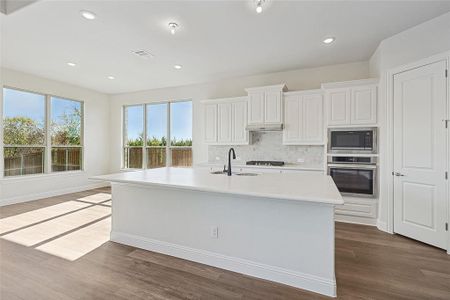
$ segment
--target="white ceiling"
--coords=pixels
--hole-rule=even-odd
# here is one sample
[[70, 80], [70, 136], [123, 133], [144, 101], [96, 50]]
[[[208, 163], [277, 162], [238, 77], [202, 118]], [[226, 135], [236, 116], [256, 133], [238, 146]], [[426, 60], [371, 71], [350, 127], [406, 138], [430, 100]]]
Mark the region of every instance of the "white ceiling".
[[[255, 14], [253, 1], [58, 1], [43, 0], [2, 17], [2, 63], [5, 67], [82, 86], [106, 93], [118, 93], [211, 81], [225, 78], [317, 66], [366, 60], [370, 58], [380, 41], [399, 32], [449, 11], [450, 1], [356, 1], [350, 2], [330, 1], [269, 1], [262, 14]], [[146, 60], [135, 56], [130, 52], [141, 49], [149, 50], [156, 57]], [[84, 20], [78, 12], [83, 9], [94, 11], [98, 17], [93, 21]], [[180, 30], [173, 37], [169, 32], [167, 24], [172, 21], [180, 23]], [[326, 46], [321, 42], [325, 36], [336, 36], [336, 42]], [[174, 64], [183, 64], [183, 70], [174, 70]], [[66, 66], [68, 61], [77, 63], [76, 67]], [[106, 79], [108, 75], [114, 75], [115, 80]]]

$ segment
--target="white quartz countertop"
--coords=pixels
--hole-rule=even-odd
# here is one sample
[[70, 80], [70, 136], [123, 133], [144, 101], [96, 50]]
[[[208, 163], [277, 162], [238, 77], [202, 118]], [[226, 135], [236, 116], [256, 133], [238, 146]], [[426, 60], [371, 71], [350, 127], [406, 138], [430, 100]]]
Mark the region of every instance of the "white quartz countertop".
[[225, 174], [211, 174], [207, 168], [181, 168], [169, 167], [137, 171], [119, 173], [92, 177], [91, 179], [113, 182], [135, 184], [147, 186], [157, 186], [197, 191], [210, 192], [279, 199], [331, 204], [343, 204], [344, 202], [334, 182], [330, 176], [317, 173], [306, 174], [288, 173], [258, 173], [258, 176], [228, 176]]

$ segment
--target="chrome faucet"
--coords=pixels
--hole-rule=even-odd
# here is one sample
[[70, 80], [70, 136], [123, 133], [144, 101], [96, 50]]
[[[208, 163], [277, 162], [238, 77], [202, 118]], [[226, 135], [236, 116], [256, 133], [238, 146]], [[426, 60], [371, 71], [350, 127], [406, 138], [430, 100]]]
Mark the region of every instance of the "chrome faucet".
[[232, 175], [231, 166], [231, 151], [233, 154], [233, 159], [237, 159], [236, 158], [235, 150], [232, 148], [230, 148], [228, 154], [228, 164], [227, 175], [230, 176]]

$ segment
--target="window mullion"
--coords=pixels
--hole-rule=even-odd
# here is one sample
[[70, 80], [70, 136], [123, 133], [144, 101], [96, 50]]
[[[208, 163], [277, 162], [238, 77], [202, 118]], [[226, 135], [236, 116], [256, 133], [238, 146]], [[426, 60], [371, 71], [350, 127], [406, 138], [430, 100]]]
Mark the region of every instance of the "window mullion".
[[167, 130], [166, 149], [165, 147], [166, 153], [166, 166], [171, 167], [172, 165], [171, 152], [170, 148], [171, 140], [171, 130], [170, 126], [171, 122], [171, 106], [169, 101], [166, 105], [167, 105]]
[[45, 143], [46, 141], [45, 149], [44, 154], [45, 152], [44, 167], [44, 173], [51, 173], [51, 96], [47, 95], [45, 97], [45, 110], [46, 108], [45, 115]]
[[143, 107], [143, 115], [144, 113], [143, 120], [144, 120], [143, 137], [143, 169], [146, 169], [148, 164], [147, 163], [148, 160], [146, 146], [147, 148], [147, 104], [144, 104]]

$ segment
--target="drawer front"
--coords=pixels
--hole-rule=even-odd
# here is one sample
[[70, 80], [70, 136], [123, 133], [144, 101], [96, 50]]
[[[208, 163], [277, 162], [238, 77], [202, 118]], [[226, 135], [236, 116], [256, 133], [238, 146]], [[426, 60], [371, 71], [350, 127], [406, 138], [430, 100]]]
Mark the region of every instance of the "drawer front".
[[377, 213], [377, 202], [368, 200], [350, 200], [347, 198], [344, 199], [344, 204], [335, 206], [335, 213], [341, 215], [358, 216], [362, 217], [375, 218]]

